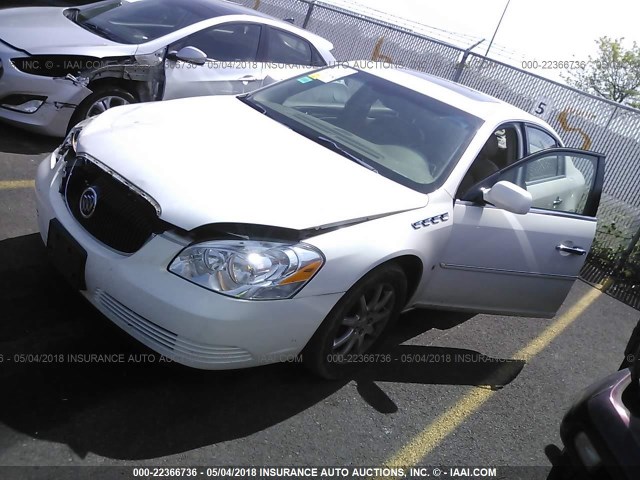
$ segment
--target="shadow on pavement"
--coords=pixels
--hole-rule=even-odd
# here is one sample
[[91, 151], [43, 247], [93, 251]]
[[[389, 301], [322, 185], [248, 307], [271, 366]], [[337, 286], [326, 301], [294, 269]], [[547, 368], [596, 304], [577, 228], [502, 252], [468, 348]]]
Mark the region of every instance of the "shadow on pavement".
[[[159, 357], [131, 338], [97, 312], [50, 267], [38, 234], [0, 241], [0, 298], [4, 310], [0, 324], [0, 381], [3, 393], [0, 397], [0, 420], [14, 430], [35, 438], [67, 444], [83, 458], [89, 451], [108, 458], [135, 460], [156, 458], [250, 435], [284, 421], [330, 396], [344, 386], [348, 381], [328, 382], [311, 377], [300, 365], [282, 364], [238, 371], [201, 371], [170, 363], [159, 363]], [[396, 359], [389, 363], [372, 365], [354, 377], [360, 393], [373, 408], [386, 413], [398, 410], [395, 403], [376, 385], [375, 381], [492, 386], [498, 388], [514, 380], [524, 363], [486, 357], [474, 351], [446, 348], [400, 345], [405, 341], [432, 328], [447, 329], [463, 323], [470, 316], [447, 313], [416, 311], [403, 316], [392, 336], [389, 348], [382, 351]], [[90, 354], [124, 355], [126, 362], [81, 362], [69, 359], [69, 354], [84, 358]], [[414, 362], [401, 361], [403, 356], [413, 355]], [[423, 355], [425, 362], [416, 362]]]
[[51, 152], [57, 148], [63, 139], [35, 134], [0, 122], [0, 152], [18, 154], [33, 155]]

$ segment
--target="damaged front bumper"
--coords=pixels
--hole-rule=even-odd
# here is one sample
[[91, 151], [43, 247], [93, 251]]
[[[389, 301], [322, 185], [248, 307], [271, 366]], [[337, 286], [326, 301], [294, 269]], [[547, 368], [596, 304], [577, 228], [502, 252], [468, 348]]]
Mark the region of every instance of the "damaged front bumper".
[[53, 136], [64, 137], [70, 125], [71, 119], [77, 106], [92, 93], [92, 82], [109, 79], [131, 81], [130, 91], [140, 101], [161, 100], [164, 82], [163, 62], [166, 49], [161, 49], [153, 53], [135, 56], [109, 57], [102, 59], [84, 56], [44, 55], [30, 56], [0, 41], [0, 120], [37, 133]]
[[61, 137], [65, 135], [76, 106], [90, 94], [91, 90], [80, 82], [75, 82], [65, 78], [56, 78], [29, 74], [22, 72], [16, 68], [11, 59], [24, 54], [0, 42], [0, 60], [1, 64], [0, 91], [0, 120], [34, 132], [46, 135]]

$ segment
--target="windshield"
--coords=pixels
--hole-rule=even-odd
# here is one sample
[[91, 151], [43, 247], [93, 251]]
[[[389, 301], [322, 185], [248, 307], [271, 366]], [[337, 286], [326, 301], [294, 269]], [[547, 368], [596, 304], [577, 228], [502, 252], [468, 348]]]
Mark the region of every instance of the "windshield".
[[197, 0], [143, 0], [141, 1], [117, 1], [100, 4], [79, 10], [72, 19], [76, 23], [86, 29], [102, 37], [116, 42], [128, 44], [138, 44], [153, 40], [195, 23], [214, 17], [216, 13], [211, 5]]
[[324, 69], [274, 85], [242, 99], [264, 113], [311, 139], [397, 182], [423, 193], [432, 192], [442, 184], [465, 150], [482, 123], [479, 118], [432, 98], [372, 74], [348, 67], [337, 66]]

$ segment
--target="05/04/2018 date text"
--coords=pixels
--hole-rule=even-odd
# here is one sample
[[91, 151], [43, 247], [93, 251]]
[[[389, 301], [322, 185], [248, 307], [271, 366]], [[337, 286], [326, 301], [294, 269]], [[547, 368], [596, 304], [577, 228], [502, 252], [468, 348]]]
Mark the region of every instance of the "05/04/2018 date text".
[[508, 362], [510, 359], [494, 358], [490, 357], [474, 352], [466, 353], [406, 353], [398, 355], [393, 355], [389, 353], [369, 354], [339, 354], [335, 353], [327, 356], [327, 361], [331, 363], [348, 364], [365, 363], [367, 364], [380, 363], [386, 364], [395, 362], [411, 364], [458, 363], [472, 363], [476, 364], [485, 363], [499, 363]]

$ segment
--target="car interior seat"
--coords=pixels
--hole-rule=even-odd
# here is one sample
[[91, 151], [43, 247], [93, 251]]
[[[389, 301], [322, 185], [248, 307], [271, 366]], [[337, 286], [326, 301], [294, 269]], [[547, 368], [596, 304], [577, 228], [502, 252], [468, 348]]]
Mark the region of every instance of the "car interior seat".
[[496, 162], [500, 158], [501, 150], [499, 147], [497, 135], [491, 135], [481, 150], [461, 183], [459, 190], [459, 194], [464, 194], [474, 185], [500, 170]]

